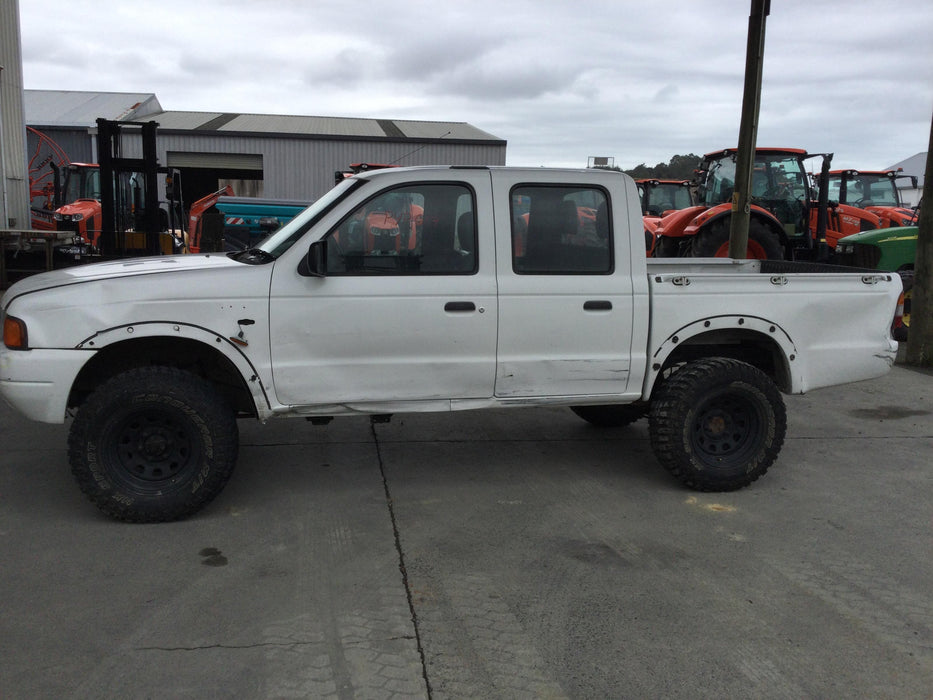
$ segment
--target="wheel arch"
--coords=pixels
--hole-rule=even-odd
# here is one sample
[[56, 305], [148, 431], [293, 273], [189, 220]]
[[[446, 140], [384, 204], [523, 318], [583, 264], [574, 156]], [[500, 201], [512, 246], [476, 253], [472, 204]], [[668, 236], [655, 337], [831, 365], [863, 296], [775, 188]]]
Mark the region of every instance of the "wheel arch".
[[725, 315], [699, 320], [688, 325], [671, 334], [661, 343], [651, 359], [651, 363], [644, 394], [650, 396], [656, 389], [663, 376], [678, 365], [692, 360], [709, 357], [727, 357], [743, 361], [759, 369], [772, 379], [780, 391], [790, 394], [793, 390], [793, 377], [791, 366], [798, 353], [793, 341], [783, 328], [767, 319], [758, 317]]
[[145, 366], [170, 366], [185, 370], [204, 378], [214, 385], [239, 415], [258, 416], [269, 405], [264, 386], [251, 362], [228, 340], [206, 330], [186, 324], [149, 323], [119, 327], [96, 334], [82, 343], [79, 347], [96, 350], [77, 375], [70, 391], [67, 404], [68, 408], [80, 406], [95, 388], [116, 374], [133, 368]]
[[[752, 206], [750, 212], [750, 224], [753, 222], [759, 222], [776, 235], [782, 247], [787, 248], [789, 244], [787, 233], [780, 221], [772, 214], [766, 210], [756, 206]], [[724, 209], [714, 214], [701, 222], [689, 232], [693, 235], [697, 235], [703, 230], [712, 225], [722, 222], [732, 215], [731, 209]]]

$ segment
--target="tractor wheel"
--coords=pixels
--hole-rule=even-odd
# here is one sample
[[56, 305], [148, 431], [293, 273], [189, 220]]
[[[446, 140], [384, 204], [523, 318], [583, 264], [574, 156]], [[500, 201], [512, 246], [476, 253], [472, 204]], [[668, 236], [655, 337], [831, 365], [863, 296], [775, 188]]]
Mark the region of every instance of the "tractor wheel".
[[634, 403], [630, 404], [597, 405], [585, 406], [572, 406], [571, 410], [578, 416], [592, 425], [601, 428], [623, 427], [639, 420], [647, 415], [649, 410], [649, 405], [645, 403]]
[[207, 504], [224, 488], [235, 466], [238, 448], [238, 433], [235, 414], [212, 385], [197, 376], [175, 368], [149, 366], [128, 370], [115, 376], [95, 390], [78, 412], [69, 434], [69, 457], [73, 474], [82, 490], [99, 509], [115, 519], [130, 522], [154, 522], [176, 520], [191, 515]]
[[[694, 241], [692, 252], [693, 257], [729, 257], [730, 218], [726, 217], [715, 222], [698, 233]], [[753, 219], [750, 223], [747, 250], [747, 259], [769, 260], [784, 260], [784, 249], [776, 235], [759, 221]]]
[[780, 393], [769, 377], [755, 367], [735, 359], [719, 357], [693, 361], [673, 374], [659, 387], [651, 405], [649, 432], [653, 450], [660, 463], [685, 486], [700, 491], [730, 491], [745, 487], [763, 475], [775, 460], [782, 446], [786, 430], [786, 410]]
[[686, 239], [660, 236], [656, 242], [654, 247], [653, 256], [657, 258], [670, 258], [679, 256], [682, 244]]

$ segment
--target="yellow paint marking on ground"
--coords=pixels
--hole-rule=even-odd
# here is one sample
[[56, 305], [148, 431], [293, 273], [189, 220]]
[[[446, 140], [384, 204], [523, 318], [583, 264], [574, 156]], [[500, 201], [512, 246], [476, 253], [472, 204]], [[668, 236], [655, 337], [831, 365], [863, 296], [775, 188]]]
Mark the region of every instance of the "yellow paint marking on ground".
[[694, 496], [686, 498], [688, 499], [684, 502], [689, 505], [694, 505], [706, 510], [717, 512], [734, 512], [738, 509], [733, 506], [715, 503], [702, 503]]

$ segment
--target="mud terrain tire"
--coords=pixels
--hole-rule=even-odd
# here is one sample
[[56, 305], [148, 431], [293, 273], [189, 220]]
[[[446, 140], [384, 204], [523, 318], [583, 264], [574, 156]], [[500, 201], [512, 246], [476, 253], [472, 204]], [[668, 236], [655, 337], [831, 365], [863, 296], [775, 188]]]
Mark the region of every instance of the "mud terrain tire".
[[653, 451], [663, 466], [686, 487], [701, 491], [731, 491], [747, 486], [764, 474], [777, 457], [786, 434], [786, 410], [780, 392], [768, 376], [749, 364], [730, 358], [708, 358], [689, 363], [659, 386], [651, 405], [649, 432]]
[[114, 376], [94, 391], [79, 410], [69, 433], [69, 457], [73, 474], [81, 489], [96, 506], [110, 517], [127, 522], [153, 522], [177, 520], [191, 515], [202, 508], [222, 491], [234, 470], [238, 449], [238, 431], [234, 413], [211, 384], [196, 375], [174, 368], [153, 366], [131, 369]]

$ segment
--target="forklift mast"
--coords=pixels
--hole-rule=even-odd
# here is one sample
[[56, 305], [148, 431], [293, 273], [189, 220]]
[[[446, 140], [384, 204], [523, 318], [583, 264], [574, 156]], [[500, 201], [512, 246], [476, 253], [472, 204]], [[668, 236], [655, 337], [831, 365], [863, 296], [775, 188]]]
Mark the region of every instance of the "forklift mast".
[[[107, 257], [119, 254], [127, 246], [118, 245], [118, 241], [126, 241], [122, 235], [131, 230], [145, 233], [145, 253], [152, 255], [160, 254], [159, 234], [162, 228], [158, 192], [158, 174], [160, 170], [157, 159], [156, 142], [157, 122], [119, 122], [98, 118], [97, 122], [98, 132], [98, 157], [101, 174], [101, 199], [102, 227], [99, 246], [102, 256]], [[121, 133], [126, 127], [141, 128], [143, 158], [128, 158], [123, 156]], [[134, 174], [141, 175], [143, 179], [142, 192], [133, 192], [132, 186], [126, 186]], [[140, 193], [143, 201], [138, 201]]]

